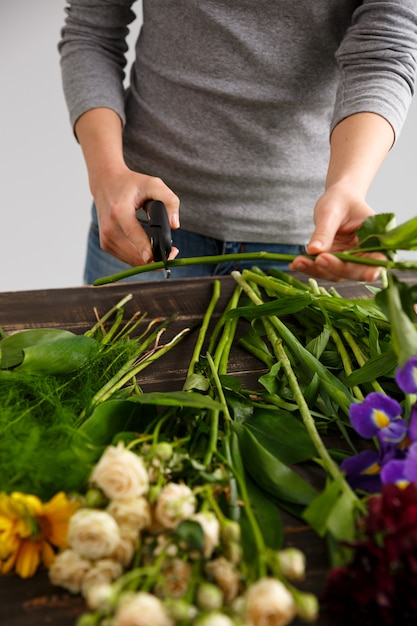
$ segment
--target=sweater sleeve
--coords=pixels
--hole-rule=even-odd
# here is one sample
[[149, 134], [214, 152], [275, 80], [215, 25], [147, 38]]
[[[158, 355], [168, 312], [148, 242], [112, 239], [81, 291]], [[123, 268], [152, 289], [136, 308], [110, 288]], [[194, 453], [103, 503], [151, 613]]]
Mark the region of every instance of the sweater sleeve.
[[125, 123], [124, 105], [125, 95], [124, 83], [126, 60], [128, 25], [136, 18], [131, 6], [135, 0], [68, 0], [67, 14], [58, 45], [64, 94], [66, 101], [72, 126], [83, 113], [92, 108], [105, 107], [113, 109]]
[[359, 112], [371, 112], [381, 115], [390, 123], [397, 138], [402, 128], [414, 93], [416, 77], [417, 57], [417, 0], [364, 0], [353, 15], [351, 24], [335, 55], [340, 69], [340, 81], [337, 93], [331, 131], [342, 119]]

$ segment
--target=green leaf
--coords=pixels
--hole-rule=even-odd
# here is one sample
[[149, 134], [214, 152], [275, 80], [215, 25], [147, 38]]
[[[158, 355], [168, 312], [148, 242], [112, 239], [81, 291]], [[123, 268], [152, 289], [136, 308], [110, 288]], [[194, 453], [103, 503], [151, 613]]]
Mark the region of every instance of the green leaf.
[[162, 406], [185, 407], [189, 407], [197, 409], [205, 409], [222, 410], [222, 404], [208, 396], [190, 391], [174, 391], [172, 392], [157, 392], [145, 393], [137, 395], [132, 398], [132, 401], [142, 404], [146, 404]]
[[316, 450], [304, 425], [288, 412], [282, 409], [255, 407], [253, 413], [252, 417], [244, 422], [244, 426], [248, 429], [262, 447], [285, 464], [294, 464], [314, 458], [316, 455]]
[[328, 327], [324, 327], [321, 333], [316, 337], [310, 341], [308, 343], [306, 346], [307, 350], [313, 354], [315, 358], [319, 359], [326, 348], [328, 344], [329, 340], [331, 336], [331, 331]]
[[274, 360], [264, 341], [261, 338], [254, 328], [251, 326], [249, 332], [242, 338], [237, 343], [251, 354], [263, 362], [269, 369], [273, 366]]
[[227, 404], [233, 415], [233, 419], [237, 422], [241, 422], [250, 417], [253, 413], [253, 404], [250, 399], [245, 396], [236, 393], [232, 393], [226, 389], [224, 391]]
[[24, 349], [40, 344], [51, 343], [57, 340], [75, 336], [70, 331], [55, 329], [28, 329], [13, 334], [6, 337], [0, 342], [0, 369], [7, 369], [17, 366], [24, 360]]
[[204, 550], [204, 532], [202, 526], [197, 521], [189, 520], [184, 520], [177, 526], [173, 532], [181, 541], [185, 542], [190, 551], [197, 551], [202, 554]]
[[259, 382], [269, 393], [273, 394], [278, 393], [282, 386], [282, 382], [278, 378], [278, 374], [281, 369], [281, 362], [277, 362], [272, 365], [269, 372], [259, 377]]
[[194, 373], [187, 377], [182, 390], [187, 391], [193, 390], [203, 391], [207, 391], [210, 385], [207, 378], [201, 374]]
[[[265, 545], [271, 549], [278, 550], [282, 548], [284, 537], [284, 529], [281, 514], [276, 502], [246, 474], [245, 479], [246, 487], [252, 509], [262, 534]], [[245, 561], [251, 562], [258, 557], [257, 550], [246, 513], [245, 507], [243, 505], [241, 513], [240, 523], [242, 531], [242, 546], [244, 551]]]
[[[284, 536], [284, 532], [282, 518], [276, 502], [261, 488], [252, 479], [245, 470], [243, 462], [238, 439], [235, 433], [232, 433], [230, 450], [231, 452], [231, 459], [234, 470], [241, 478], [245, 484], [251, 507], [262, 534], [265, 545], [270, 548], [277, 550], [282, 547]], [[233, 518], [240, 523], [242, 536], [241, 541], [244, 553], [244, 557], [247, 562], [250, 562], [258, 557], [258, 549], [255, 542], [252, 528], [248, 518], [246, 508], [240, 504], [233, 502], [233, 510], [229, 512]], [[230, 497], [228, 501], [229, 507], [231, 504]]]
[[299, 475], [278, 459], [261, 445], [245, 424], [233, 424], [233, 430], [238, 435], [239, 445], [246, 469], [255, 482], [267, 492], [274, 497], [298, 504], [306, 505], [316, 496], [316, 490]]
[[69, 336], [59, 338], [57, 337], [50, 341], [31, 345], [23, 349], [24, 355], [24, 359], [14, 370], [38, 376], [53, 375], [61, 375], [73, 372], [87, 365], [91, 360], [99, 351], [99, 345], [97, 341], [83, 335], [77, 335], [69, 334]]
[[339, 541], [349, 541], [353, 539], [355, 534], [355, 517], [357, 513], [357, 497], [349, 490], [342, 489], [341, 479], [339, 480], [328, 481], [325, 487], [310, 504], [304, 512], [303, 517], [305, 520], [319, 536], [323, 537], [329, 532]]
[[360, 369], [358, 369], [352, 372], [344, 381], [344, 382], [347, 387], [353, 387], [365, 383], [372, 382], [384, 376], [392, 376], [393, 373], [398, 363], [397, 357], [393, 349], [369, 359]]
[[380, 246], [380, 236], [386, 233], [387, 229], [392, 228], [395, 224], [395, 215], [390, 213], [391, 214], [379, 214], [371, 216], [365, 219], [360, 228], [356, 232], [359, 242], [359, 247], [364, 248]]
[[96, 406], [93, 412], [78, 429], [79, 433], [87, 437], [89, 441], [96, 445], [105, 445], [110, 444], [116, 434], [123, 431], [130, 430], [134, 430], [138, 428], [137, 420], [142, 411], [142, 407], [136, 403], [130, 400], [109, 400]]
[[305, 308], [312, 302], [314, 298], [308, 291], [299, 295], [293, 295], [289, 297], [284, 297], [259, 305], [251, 305], [244, 307], [239, 307], [232, 310], [227, 313], [227, 317], [244, 317], [248, 319], [252, 319], [264, 316], [276, 315], [280, 316], [297, 313]]

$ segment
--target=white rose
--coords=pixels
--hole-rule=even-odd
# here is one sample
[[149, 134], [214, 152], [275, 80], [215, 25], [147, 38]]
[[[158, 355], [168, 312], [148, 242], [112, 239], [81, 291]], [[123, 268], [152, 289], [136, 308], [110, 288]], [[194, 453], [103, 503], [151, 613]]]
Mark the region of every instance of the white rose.
[[131, 563], [138, 545], [138, 540], [133, 540], [129, 537], [125, 536], [122, 534], [116, 547], [112, 554], [110, 556], [121, 564], [126, 569]]
[[163, 565], [161, 571], [162, 575], [160, 580], [156, 587], [156, 593], [162, 597], [181, 598], [187, 593], [192, 574], [192, 568], [190, 563], [181, 559], [174, 558], [171, 560], [166, 560]]
[[100, 584], [109, 584], [120, 577], [123, 572], [123, 568], [120, 563], [112, 559], [100, 559], [94, 563], [93, 567], [86, 573], [83, 579], [81, 592], [86, 597], [87, 597], [89, 589]]
[[92, 560], [96, 560], [110, 556], [116, 548], [120, 539], [120, 533], [119, 528], [114, 518], [108, 512], [92, 509], [80, 509], [70, 518], [68, 530], [68, 545], [81, 556]]
[[220, 537], [220, 525], [218, 520], [214, 513], [208, 511], [194, 514], [190, 519], [200, 524], [203, 530], [204, 536], [204, 545], [203, 554], [206, 559], [210, 558], [215, 548], [219, 545]]
[[49, 569], [49, 578], [52, 584], [58, 586], [62, 587], [73, 593], [79, 593], [81, 590], [83, 579], [86, 574], [92, 566], [91, 561], [81, 557], [74, 550], [68, 549], [56, 555], [54, 562]]
[[215, 580], [216, 584], [220, 587], [223, 592], [225, 601], [230, 604], [237, 597], [239, 592], [240, 576], [239, 572], [232, 563], [222, 556], [218, 558], [210, 561], [206, 565], [206, 573]]
[[150, 526], [152, 521], [150, 504], [145, 497], [136, 497], [138, 498], [120, 499], [114, 500], [108, 505], [107, 510], [115, 519], [119, 525], [124, 528], [129, 528], [135, 531], [139, 532]]
[[141, 496], [147, 493], [149, 489], [149, 477], [143, 459], [136, 454], [126, 449], [121, 441], [117, 446], [108, 446], [90, 476], [90, 482], [100, 487], [107, 497], [112, 500], [119, 499], [126, 499]]
[[184, 484], [173, 483], [169, 483], [161, 490], [156, 503], [154, 513], [156, 523], [165, 528], [174, 528], [183, 520], [191, 517], [195, 510], [195, 498], [190, 488]]
[[286, 587], [278, 580], [271, 578], [262, 578], [249, 587], [246, 593], [246, 604], [245, 609], [247, 626], [285, 626], [293, 620], [296, 614], [296, 606], [293, 597]]
[[116, 612], [114, 620], [114, 626], [173, 626], [173, 623], [161, 601], [151, 594], [144, 592], [139, 592], [131, 596], [127, 597], [121, 601]]

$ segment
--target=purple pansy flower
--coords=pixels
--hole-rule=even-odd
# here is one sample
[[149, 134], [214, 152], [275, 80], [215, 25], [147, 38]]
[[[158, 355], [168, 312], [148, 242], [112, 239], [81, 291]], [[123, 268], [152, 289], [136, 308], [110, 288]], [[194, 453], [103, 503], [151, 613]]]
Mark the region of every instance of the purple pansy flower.
[[383, 484], [393, 483], [400, 487], [404, 487], [411, 482], [417, 482], [417, 442], [414, 442], [408, 447], [406, 457], [402, 459], [395, 459], [391, 460], [384, 465], [381, 470], [381, 480]]
[[381, 465], [380, 454], [373, 450], [365, 450], [356, 455], [343, 460], [340, 467], [345, 472], [347, 481], [353, 489], [361, 489], [370, 493], [380, 491], [381, 482], [380, 475]]
[[380, 392], [371, 392], [362, 403], [352, 404], [350, 408], [350, 419], [353, 427], [360, 436], [368, 439], [378, 435], [380, 442], [398, 443], [406, 436], [407, 426], [405, 420], [399, 417], [402, 411], [400, 404], [395, 400]]
[[402, 367], [400, 365], [397, 369], [395, 377], [396, 382], [399, 387], [404, 393], [413, 394], [417, 394], [417, 356], [411, 356]]
[[404, 487], [410, 483], [405, 474], [405, 460], [392, 460], [387, 463], [384, 466], [381, 470], [381, 479], [382, 483], [387, 484], [394, 484], [400, 487]]

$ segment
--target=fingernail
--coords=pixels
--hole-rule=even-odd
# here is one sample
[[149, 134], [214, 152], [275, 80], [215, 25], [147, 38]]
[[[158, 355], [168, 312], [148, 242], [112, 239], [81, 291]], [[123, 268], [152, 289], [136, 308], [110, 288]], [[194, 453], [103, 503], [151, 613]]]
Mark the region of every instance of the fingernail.
[[142, 253], [142, 257], [144, 264], [147, 264], [151, 262], [152, 255], [151, 254], [148, 250], [143, 250]]
[[173, 229], [179, 228], [180, 225], [179, 218], [178, 214], [173, 214], [171, 220], [171, 225]]
[[308, 251], [312, 250], [316, 251], [313, 253], [317, 253], [324, 250], [323, 245], [321, 241], [317, 240], [312, 240], [307, 246]]

